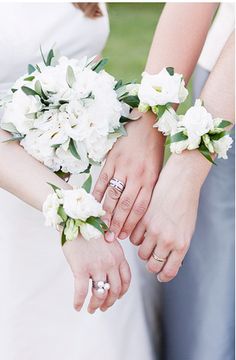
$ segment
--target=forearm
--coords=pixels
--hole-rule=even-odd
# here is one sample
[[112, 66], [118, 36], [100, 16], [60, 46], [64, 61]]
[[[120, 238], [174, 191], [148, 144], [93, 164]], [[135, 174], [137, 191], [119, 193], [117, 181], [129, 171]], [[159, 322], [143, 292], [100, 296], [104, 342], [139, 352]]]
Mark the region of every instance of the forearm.
[[8, 139], [10, 136], [7, 132], [0, 130], [0, 187], [10, 192], [25, 202], [37, 209], [41, 211], [43, 203], [48, 195], [51, 191], [51, 189], [47, 182], [52, 183], [62, 188], [70, 188], [70, 186], [51, 171], [32, 157], [16, 142], [8, 142], [3, 143], [3, 141]]
[[160, 19], [158, 23], [149, 54], [146, 66], [146, 70], [150, 73], [157, 73], [164, 67], [173, 66], [176, 72], [183, 74], [185, 80], [188, 81], [195, 67], [205, 41], [213, 17], [218, 6], [218, 3], [167, 3], [163, 11]]

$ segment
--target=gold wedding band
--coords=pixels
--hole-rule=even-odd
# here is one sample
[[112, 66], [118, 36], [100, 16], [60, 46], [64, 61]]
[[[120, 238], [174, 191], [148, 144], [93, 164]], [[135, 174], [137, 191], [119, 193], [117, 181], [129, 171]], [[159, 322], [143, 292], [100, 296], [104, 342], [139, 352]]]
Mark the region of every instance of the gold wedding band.
[[154, 251], [152, 255], [154, 259], [155, 260], [162, 263], [166, 261], [168, 259], [166, 258], [160, 258]]

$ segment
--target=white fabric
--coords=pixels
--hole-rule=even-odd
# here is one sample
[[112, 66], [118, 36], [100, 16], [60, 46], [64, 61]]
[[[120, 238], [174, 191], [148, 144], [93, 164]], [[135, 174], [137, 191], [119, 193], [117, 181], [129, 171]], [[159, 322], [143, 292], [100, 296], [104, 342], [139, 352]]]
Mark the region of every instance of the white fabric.
[[235, 25], [235, 7], [234, 3], [221, 3], [219, 9], [212, 25], [210, 29], [200, 57], [198, 63], [201, 67], [208, 71], [212, 70], [226, 42], [228, 38], [234, 29]]
[[[148, 305], [149, 309], [147, 316], [155, 321], [154, 311], [156, 299], [150, 291], [156, 291], [154, 278], [139, 267], [135, 250], [128, 243], [124, 243], [125, 250], [132, 269], [133, 281], [129, 293], [106, 313], [97, 312], [93, 317], [87, 313], [85, 309], [77, 314], [73, 308], [73, 277], [62, 253], [57, 233], [52, 229], [44, 227], [42, 214], [5, 191], [0, 189], [0, 344], [0, 359], [9, 360], [90, 360], [94, 358], [98, 360], [150, 360], [154, 358], [146, 315], [144, 310]], [[4, 88], [24, 72], [28, 63], [34, 64], [40, 59], [39, 44], [41, 43], [44, 49], [48, 49], [56, 42], [62, 53], [68, 56], [92, 55], [101, 52], [108, 35], [109, 26], [105, 8], [103, 7], [105, 16], [96, 20], [85, 18], [83, 14], [69, 3], [47, 4], [32, 3], [10, 4], [0, 4], [0, 82]], [[79, 183], [75, 177], [74, 183]], [[143, 297], [149, 302], [145, 303]]]

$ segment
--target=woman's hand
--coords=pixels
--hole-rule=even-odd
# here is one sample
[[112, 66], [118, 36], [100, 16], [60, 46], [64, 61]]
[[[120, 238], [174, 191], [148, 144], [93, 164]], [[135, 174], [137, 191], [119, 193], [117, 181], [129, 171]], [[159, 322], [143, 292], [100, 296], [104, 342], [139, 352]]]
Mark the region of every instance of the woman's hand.
[[99, 6], [99, 3], [94, 2], [96, 3], [76, 2], [78, 3], [73, 3], [75, 7], [81, 9], [79, 10], [83, 11], [85, 16], [90, 18], [94, 18], [103, 16], [102, 12]]
[[[163, 136], [157, 130], [152, 127], [156, 118], [151, 112], [142, 115], [140, 119], [127, 124], [126, 128], [129, 136], [120, 138], [109, 153], [105, 164], [101, 172], [94, 189], [93, 194], [98, 201], [102, 200], [107, 189], [103, 207], [106, 212], [104, 220], [111, 230], [106, 233], [106, 241], [112, 241], [118, 237], [122, 240], [128, 237], [132, 232], [136, 225], [146, 212], [149, 202], [163, 162]], [[125, 184], [125, 188], [122, 194], [118, 190], [108, 185], [112, 178], [116, 178]], [[137, 116], [137, 111], [133, 111], [133, 116]]]
[[[141, 245], [139, 249], [139, 255], [142, 259], [147, 261], [147, 269], [151, 272], [158, 274], [158, 280], [164, 282], [169, 281], [176, 276], [184, 258], [188, 250], [195, 226], [197, 214], [200, 190], [211, 166], [211, 164], [197, 151], [187, 151], [180, 155], [172, 155], [161, 173], [157, 184], [148, 210], [144, 218], [137, 226], [131, 236], [131, 242], [137, 245]], [[197, 170], [196, 161], [202, 170]]]
[[131, 278], [130, 269], [125, 257], [122, 249], [118, 241], [108, 244], [102, 237], [88, 241], [87, 241], [80, 236], [78, 238], [72, 241], [68, 241], [64, 244], [63, 249], [64, 254], [70, 266], [74, 276], [75, 289], [74, 296], [74, 306], [77, 311], [80, 311], [83, 305], [88, 292], [89, 282], [90, 278], [96, 282], [101, 281], [108, 282], [110, 285], [110, 290], [106, 290], [103, 295], [93, 288], [92, 290], [92, 294], [88, 308], [88, 312], [92, 314], [99, 308], [104, 311], [115, 303], [115, 301], [125, 294], [129, 287]]

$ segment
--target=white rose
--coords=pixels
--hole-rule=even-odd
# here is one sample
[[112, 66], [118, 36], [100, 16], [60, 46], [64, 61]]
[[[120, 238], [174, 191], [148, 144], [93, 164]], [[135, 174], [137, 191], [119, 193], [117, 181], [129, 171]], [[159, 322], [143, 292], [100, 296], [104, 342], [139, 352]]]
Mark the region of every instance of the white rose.
[[74, 219], [78, 219], [84, 221], [86, 221], [90, 216], [99, 217], [103, 216], [105, 213], [102, 208], [102, 205], [96, 201], [92, 195], [87, 193], [84, 189], [80, 188], [79, 189], [69, 190], [62, 191], [63, 195], [63, 199], [64, 209], [67, 215]]
[[32, 95], [27, 96], [20, 88], [12, 96], [12, 101], [5, 105], [5, 107], [1, 123], [13, 123], [19, 133], [23, 134], [27, 134], [34, 124], [34, 116], [31, 116], [41, 110], [42, 105], [38, 96], [30, 96]]
[[198, 141], [201, 136], [207, 133], [214, 128], [213, 118], [212, 117], [210, 113], [209, 114], [203, 105], [202, 107], [201, 100], [196, 100], [195, 105], [190, 108], [185, 114], [182, 118], [180, 126], [182, 126], [186, 129], [188, 137], [193, 139], [193, 141]]
[[177, 132], [178, 122], [178, 118], [173, 108], [169, 108], [169, 109], [165, 111], [161, 117], [154, 125], [154, 127], [157, 127], [159, 131], [163, 133], [166, 136], [170, 135], [171, 133], [173, 134]]
[[56, 193], [51, 193], [53, 194], [49, 194], [45, 202], [44, 202], [42, 210], [45, 217], [45, 225], [47, 226], [51, 226], [55, 227], [62, 222], [62, 221], [61, 217], [57, 214], [58, 209], [60, 205], [60, 201], [57, 196]]
[[224, 136], [218, 140], [217, 141], [213, 140], [213, 146], [215, 151], [218, 155], [219, 158], [228, 159], [227, 152], [232, 146], [233, 140], [229, 135], [226, 135]]
[[165, 67], [161, 72], [155, 75], [151, 75], [146, 72], [142, 73], [142, 79], [138, 94], [141, 103], [146, 104], [150, 106], [160, 105], [164, 105], [168, 103], [178, 103], [183, 102], [186, 98], [188, 94], [187, 88], [185, 89], [183, 80], [182, 75], [175, 73], [172, 77], [168, 72]]
[[170, 149], [171, 153], [181, 154], [183, 151], [187, 149], [188, 145], [188, 140], [182, 140], [184, 141], [180, 141], [172, 143], [171, 142]]
[[95, 238], [99, 238], [101, 236], [101, 232], [100, 232], [93, 226], [89, 224], [85, 223], [80, 226], [80, 232], [84, 239], [89, 240]]

